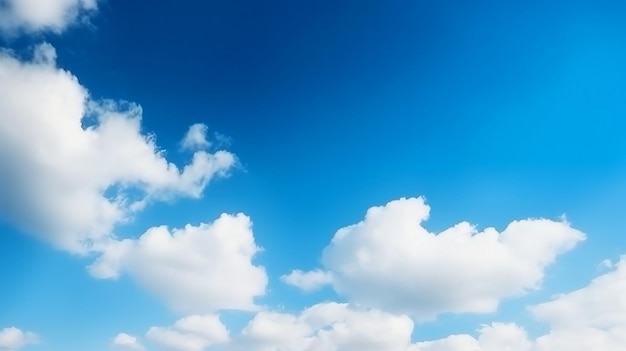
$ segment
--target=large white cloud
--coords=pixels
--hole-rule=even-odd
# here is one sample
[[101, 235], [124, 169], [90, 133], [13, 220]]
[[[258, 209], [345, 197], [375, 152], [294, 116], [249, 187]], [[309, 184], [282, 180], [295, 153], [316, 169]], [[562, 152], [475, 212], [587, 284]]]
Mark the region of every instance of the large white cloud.
[[20, 349], [28, 345], [37, 343], [38, 339], [37, 335], [31, 332], [26, 332], [14, 327], [4, 328], [5, 329], [0, 330], [0, 351], [15, 351]]
[[328, 247], [323, 251], [322, 264], [331, 278], [318, 279], [321, 273], [314, 271], [311, 277], [297, 270], [283, 280], [310, 290], [315, 283], [331, 283], [336, 290], [354, 302], [368, 306], [399, 313], [408, 313], [420, 320], [431, 319], [442, 313], [494, 312], [502, 299], [517, 296], [538, 288], [543, 278], [545, 268], [551, 264], [557, 256], [569, 250], [585, 237], [583, 233], [570, 227], [565, 221], [554, 221], [543, 219], [533, 219], [511, 222], [500, 234], [494, 227], [480, 231], [465, 221], [437, 234], [428, 232], [421, 224], [429, 217], [430, 208], [422, 198], [405, 198], [388, 203], [384, 206], [370, 208], [362, 222], [338, 230]]
[[103, 250], [104, 254], [90, 267], [92, 275], [101, 278], [114, 278], [125, 271], [142, 285], [164, 300], [175, 312], [195, 314], [212, 312], [221, 309], [255, 310], [254, 298], [264, 294], [268, 279], [264, 267], [256, 266], [251, 262], [260, 248], [256, 246], [249, 218], [242, 214], [232, 216], [224, 214], [212, 223], [196, 226], [188, 225], [183, 228], [170, 230], [164, 226], [151, 228], [137, 239], [127, 239], [120, 241], [111, 241]]
[[151, 327], [146, 334], [147, 338], [162, 349], [176, 351], [201, 351], [212, 345], [226, 344], [229, 340], [229, 332], [216, 315], [193, 315], [179, 320], [171, 327]]
[[58, 247], [74, 252], [85, 253], [110, 236], [115, 226], [128, 220], [149, 201], [177, 196], [200, 197], [205, 186], [216, 176], [222, 175], [235, 163], [235, 156], [227, 151], [209, 152], [203, 149], [195, 151], [190, 162], [181, 169], [166, 159], [162, 151], [156, 145], [154, 137], [141, 131], [141, 107], [134, 105], [90, 100], [87, 91], [72, 74], [55, 66], [55, 49], [46, 43], [37, 47], [32, 61], [24, 63], [8, 53], [0, 53], [0, 165], [0, 194], [0, 215], [25, 230], [47, 239]]
[[48, 30], [59, 33], [85, 16], [96, 11], [98, 0], [0, 0], [0, 30], [11, 33], [18, 31], [34, 32]]

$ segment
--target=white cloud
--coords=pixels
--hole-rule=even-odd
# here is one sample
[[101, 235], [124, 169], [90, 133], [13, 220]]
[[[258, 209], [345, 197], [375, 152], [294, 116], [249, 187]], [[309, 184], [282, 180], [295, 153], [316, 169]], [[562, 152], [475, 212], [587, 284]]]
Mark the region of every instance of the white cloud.
[[527, 332], [522, 328], [512, 323], [493, 323], [493, 324], [480, 328], [479, 331], [478, 343], [480, 344], [483, 351], [530, 351], [532, 347], [532, 343], [528, 338]]
[[209, 147], [210, 143], [207, 138], [208, 127], [204, 124], [199, 123], [191, 126], [182, 141], [180, 146], [184, 149], [191, 150], [205, 149]]
[[147, 338], [160, 347], [167, 350], [182, 351], [201, 351], [212, 345], [219, 344], [223, 344], [229, 342], [229, 333], [226, 327], [222, 323], [216, 315], [194, 315], [179, 320], [171, 327], [166, 328], [162, 327], [151, 327], [146, 334]]
[[150, 228], [137, 239], [127, 239], [120, 241], [112, 241], [102, 249], [104, 253], [90, 268], [92, 275], [101, 278], [114, 278], [125, 271], [142, 285], [164, 300], [175, 311], [192, 314], [212, 312], [219, 309], [228, 309], [251, 310], [256, 309], [253, 298], [264, 294], [267, 281], [265, 269], [252, 263], [253, 258], [259, 250], [255, 243], [250, 220], [247, 216], [240, 214], [234, 216], [224, 214], [210, 224], [188, 225], [181, 229], [170, 230], [164, 226]]
[[513, 324], [495, 323], [478, 330], [478, 338], [465, 334], [455, 335], [439, 340], [413, 343], [410, 339], [415, 325], [407, 315], [397, 315], [371, 309], [362, 309], [348, 304], [322, 303], [306, 309], [298, 315], [268, 311], [258, 313], [248, 324], [227, 349], [241, 351], [245, 350], [256, 351], [377, 351], [381, 350], [390, 351], [530, 351], [531, 344], [528, 340], [525, 331]]
[[39, 341], [37, 335], [31, 332], [26, 332], [14, 327], [4, 328], [5, 329], [0, 330], [0, 351], [15, 351], [20, 349], [28, 345], [35, 344]]
[[410, 351], [482, 351], [479, 342], [473, 337], [467, 334], [462, 334], [458, 335], [452, 335], [439, 340], [420, 342], [411, 347]]
[[130, 335], [125, 333], [119, 333], [113, 340], [112, 344], [116, 347], [124, 349], [133, 350], [144, 350], [144, 348], [141, 344], [136, 337]]
[[409, 345], [413, 326], [411, 319], [405, 316], [398, 316], [375, 310], [360, 310], [345, 304], [331, 303], [323, 303], [308, 308], [298, 315], [266, 311], [258, 313], [243, 330], [240, 336], [230, 347], [235, 350], [266, 351], [329, 351], [333, 350], [352, 351], [377, 351], [382, 350], [395, 351], [406, 350]]
[[531, 312], [539, 322], [549, 323], [550, 333], [531, 339], [524, 328], [512, 323], [493, 323], [482, 326], [472, 334], [454, 334], [438, 340], [412, 342], [414, 323], [408, 315], [391, 313], [344, 303], [327, 302], [314, 305], [297, 314], [272, 311], [259, 311], [236, 336], [229, 338], [225, 328], [214, 315], [205, 323], [182, 322], [192, 318], [202, 318], [197, 316], [180, 320], [171, 328], [151, 328], [148, 334], [172, 350], [201, 351], [211, 344], [207, 340], [220, 340], [220, 350], [237, 351], [409, 351], [553, 351], [557, 350], [580, 351], [621, 351], [626, 343], [626, 255], [616, 266], [615, 270], [597, 278], [584, 288], [562, 295], [554, 300], [531, 307]]
[[619, 325], [626, 326], [626, 255], [616, 265], [615, 269], [592, 280], [589, 285], [581, 289], [562, 295], [551, 301], [532, 307], [531, 311], [539, 320], [547, 322], [556, 328], [587, 326], [602, 328]]
[[[540, 286], [546, 268], [561, 254], [573, 248], [577, 243], [585, 238], [584, 234], [562, 221], [557, 222], [544, 219], [532, 219], [512, 222], [500, 233], [492, 227], [479, 232], [469, 223], [464, 222], [436, 234], [428, 232], [421, 224], [429, 217], [430, 208], [422, 198], [403, 199], [390, 202], [384, 206], [370, 208], [362, 222], [338, 230], [328, 247], [323, 251], [322, 264], [331, 277], [333, 288], [356, 303], [397, 313], [408, 313], [419, 320], [429, 320], [442, 313], [481, 313], [495, 311], [501, 299], [521, 295]], [[308, 276], [297, 272], [295, 276]]]
[[530, 307], [531, 312], [538, 321], [547, 323], [550, 327], [550, 332], [530, 341], [523, 329], [511, 324], [497, 324], [480, 330], [480, 336], [476, 339], [468, 335], [459, 335], [436, 341], [417, 344], [419, 351], [492, 351], [499, 350], [522, 351], [553, 351], [557, 350], [580, 351], [622, 351], [626, 342], [626, 256], [623, 256], [613, 271], [602, 275], [595, 279], [587, 286], [575, 291], [561, 295], [554, 300]]
[[97, 11], [97, 0], [3, 0], [0, 7], [0, 30], [11, 33], [17, 31], [37, 32], [47, 30], [59, 33], [79, 20], [86, 15]]
[[531, 351], [532, 345], [528, 338], [525, 330], [514, 324], [508, 323], [492, 323], [494, 324], [482, 326], [478, 331], [478, 338], [465, 334], [452, 335], [443, 339], [417, 343], [411, 347], [410, 351]]
[[555, 300], [534, 306], [530, 309], [538, 320], [549, 323], [551, 327], [551, 332], [537, 340], [538, 351], [563, 350], [576, 351], [591, 350], [614, 351], [623, 350], [626, 343], [626, 256], [623, 256], [613, 270], [596, 278], [587, 286], [578, 290], [559, 296]]
[[297, 287], [305, 291], [312, 291], [320, 288], [325, 285], [331, 284], [331, 275], [327, 272], [320, 270], [315, 270], [307, 272], [304, 272], [300, 270], [294, 270], [289, 274], [281, 276], [281, 280], [287, 284]]
[[61, 248], [72, 252], [85, 253], [109, 239], [115, 226], [127, 221], [150, 201], [181, 196], [199, 198], [208, 183], [216, 176], [224, 175], [235, 162], [235, 156], [227, 151], [208, 152], [200, 150], [194, 153], [190, 163], [180, 169], [165, 158], [163, 153], [156, 145], [154, 137], [141, 131], [142, 110], [138, 105], [91, 101], [87, 91], [72, 74], [56, 67], [54, 48], [46, 43], [36, 48], [33, 62], [22, 62], [7, 53], [0, 54], [0, 162], [3, 166], [0, 170], [0, 193], [5, 194], [0, 201], [0, 215], [26, 231], [44, 238]]

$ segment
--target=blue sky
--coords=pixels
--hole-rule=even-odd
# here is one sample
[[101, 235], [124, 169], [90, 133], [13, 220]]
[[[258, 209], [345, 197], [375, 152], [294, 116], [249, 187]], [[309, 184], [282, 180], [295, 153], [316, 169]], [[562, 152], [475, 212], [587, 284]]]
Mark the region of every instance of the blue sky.
[[[361, 1], [329, 2], [189, 1], [144, 3], [109, 0], [1, 0], [0, 5], [0, 193], [0, 350], [108, 350], [116, 348], [193, 351], [210, 350], [342, 351], [361, 350], [422, 351], [493, 351], [509, 346], [511, 351], [617, 350], [626, 329], [624, 302], [626, 227], [621, 217], [626, 205], [626, 41], [626, 5], [618, 1], [446, 1]], [[438, 234], [465, 221], [469, 226]]]

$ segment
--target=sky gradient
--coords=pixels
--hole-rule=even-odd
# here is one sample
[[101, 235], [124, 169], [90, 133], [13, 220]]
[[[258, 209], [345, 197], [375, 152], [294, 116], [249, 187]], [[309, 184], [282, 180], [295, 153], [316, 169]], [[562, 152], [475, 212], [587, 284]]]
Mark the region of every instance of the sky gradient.
[[148, 4], [119, 0], [0, 0], [0, 273], [0, 351], [114, 349], [194, 351], [210, 350], [295, 351], [497, 351], [621, 350], [626, 334], [626, 227], [622, 218], [626, 204], [626, 5], [619, 1], [342, 1], [153, 1]]

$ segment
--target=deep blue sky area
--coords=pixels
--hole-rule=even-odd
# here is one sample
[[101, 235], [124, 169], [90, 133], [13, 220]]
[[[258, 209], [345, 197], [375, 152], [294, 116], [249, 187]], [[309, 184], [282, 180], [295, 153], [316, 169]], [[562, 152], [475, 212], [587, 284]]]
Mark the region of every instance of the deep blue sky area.
[[271, 215], [258, 217], [257, 224], [280, 222], [293, 244], [306, 244], [308, 236], [332, 236], [332, 228], [356, 221], [367, 207], [401, 196], [425, 195], [434, 207], [432, 226], [443, 228], [460, 219], [501, 225], [518, 216], [555, 216], [573, 211], [594, 211], [589, 197], [616, 184], [615, 174], [624, 174], [625, 147], [624, 90], [626, 57], [624, 7], [620, 2], [483, 2], [479, 3], [415, 1], [383, 2], [288, 2], [269, 5], [258, 1], [214, 2], [190, 1], [174, 6], [164, 1], [154, 1], [149, 8], [134, 2], [111, 1], [103, 4], [91, 30], [71, 31], [56, 44], [60, 64], [75, 73], [93, 96], [138, 102], [144, 109], [144, 129], [157, 134], [159, 145], [172, 150], [189, 124], [200, 121], [229, 138], [246, 172], [235, 171], [232, 178], [209, 190], [207, 198], [224, 194], [233, 211], [276, 211]]
[[[328, 289], [306, 295], [280, 282], [279, 277], [295, 268], [318, 268], [322, 251], [338, 229], [361, 221], [367, 209], [401, 197], [425, 196], [433, 210], [425, 226], [435, 233], [462, 221], [501, 230], [514, 219], [542, 217], [557, 219], [564, 214], [575, 227], [588, 234], [588, 240], [547, 270], [545, 288], [530, 297], [502, 305], [504, 320], [526, 321], [525, 303], [542, 301], [553, 294], [581, 287], [598, 274], [597, 266], [604, 258], [616, 259], [626, 251], [626, 224], [621, 220], [626, 203], [626, 1], [356, 1], [164, 1], [105, 0], [87, 26], [72, 27], [61, 35], [50, 33], [0, 40], [0, 44], [22, 53], [40, 41], [48, 41], [57, 49], [58, 65], [74, 74], [95, 99], [127, 100], [143, 107], [143, 131], [155, 134], [157, 143], [179, 166], [188, 161], [189, 153], [179, 152], [179, 141], [192, 123], [202, 123], [230, 140], [223, 146], [237, 155], [239, 163], [228, 178], [211, 182], [202, 199], [153, 204], [118, 232], [123, 236], [136, 236], [152, 225], [165, 224], [179, 228], [187, 223], [212, 222], [220, 213], [244, 212], [253, 219], [255, 240], [263, 249], [257, 260], [267, 268], [270, 282], [264, 304], [298, 310], [324, 299], [343, 300]], [[0, 235], [0, 249], [15, 247], [49, 265], [24, 265], [23, 270], [57, 278], [35, 282], [7, 275], [15, 288], [7, 295], [16, 301], [22, 292], [60, 285], [63, 279], [85, 283], [72, 298], [60, 287], [38, 300], [47, 312], [20, 313], [23, 303], [0, 302], [8, 317], [51, 332], [57, 329], [30, 320], [60, 315], [65, 305], [52, 301], [83, 301], [85, 305], [67, 316], [69, 324], [87, 320], [89, 315], [112, 321], [117, 312], [130, 308], [134, 315], [122, 327], [139, 332], [154, 324], [171, 324], [173, 314], [156, 309], [156, 300], [144, 294], [130, 281], [93, 281], [83, 269], [91, 260], [54, 251], [30, 236]], [[490, 315], [442, 319], [419, 330], [420, 339], [443, 337], [453, 332], [471, 332], [494, 317]], [[130, 301], [104, 309], [89, 302], [107, 295]], [[17, 249], [0, 254], [0, 268], [20, 258]], [[55, 338], [59, 345], [83, 346], [68, 335]], [[95, 337], [115, 329], [85, 331]], [[242, 324], [238, 315], [228, 315], [234, 325]], [[136, 316], [144, 312], [150, 323]], [[17, 231], [7, 224], [2, 230]]]

